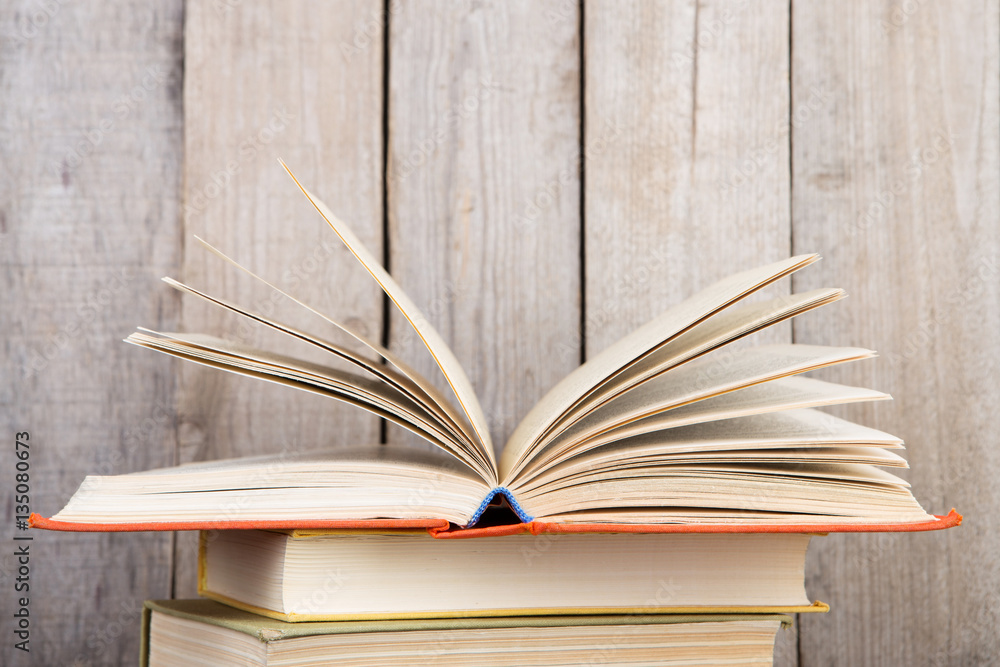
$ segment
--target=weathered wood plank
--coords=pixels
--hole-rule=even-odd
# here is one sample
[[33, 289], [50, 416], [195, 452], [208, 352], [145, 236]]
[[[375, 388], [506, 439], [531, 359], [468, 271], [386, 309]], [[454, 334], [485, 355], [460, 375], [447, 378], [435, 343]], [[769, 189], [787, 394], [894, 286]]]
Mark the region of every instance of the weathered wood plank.
[[[377, 252], [381, 252], [383, 182], [381, 1], [330, 2], [290, 0], [268, 3], [222, 3], [206, 0], [188, 3], [185, 39], [185, 231], [184, 280], [345, 344], [334, 328], [267, 289], [261, 290], [190, 240], [196, 233], [283, 288], [334, 318], [363, 330], [377, 340], [381, 331], [382, 297], [377, 285], [368, 277], [275, 161], [279, 156]], [[178, 367], [180, 458], [184, 461], [299, 450], [340, 443], [379, 441], [379, 419], [328, 399], [183, 363]], [[269, 332], [264, 332], [185, 298], [181, 325], [185, 331], [204, 331], [330, 363], [330, 359]], [[195, 555], [193, 536], [185, 536], [178, 551], [178, 597], [194, 594]]]
[[[790, 240], [789, 179], [788, 7], [782, 4], [673, 1], [630, 3], [590, 0], [585, 5], [585, 228], [586, 268], [585, 355], [592, 356], [694, 291], [735, 271], [789, 256]], [[796, 664], [795, 631], [779, 634], [776, 665]], [[789, 341], [790, 329], [786, 325], [758, 335], [759, 342]], [[787, 293], [787, 283], [774, 288]]]
[[[456, 352], [480, 396], [498, 451], [517, 423], [548, 388], [578, 365], [578, 354], [554, 354], [580, 320], [579, 185], [577, 166], [580, 97], [578, 11], [575, 3], [520, 0], [516, 2], [456, 2], [390, 3], [388, 203], [390, 269]], [[440, 375], [403, 318], [392, 312], [390, 345], [436, 380]], [[409, 435], [391, 428], [389, 441], [406, 441]]]
[[[702, 285], [733, 270], [787, 255], [792, 234], [795, 252], [820, 251], [828, 258], [796, 281], [799, 290], [826, 284], [848, 287], [854, 298], [795, 325], [796, 341], [875, 346], [884, 358], [831, 376], [894, 392], [897, 404], [844, 411], [847, 416], [908, 438], [915, 494], [934, 512], [959, 506], [967, 526], [941, 535], [828, 537], [816, 541], [810, 563], [809, 592], [834, 606], [831, 615], [801, 617], [802, 634], [782, 633], [775, 664], [808, 664], [964, 664], [989, 662], [997, 653], [996, 478], [999, 466], [989, 427], [996, 422], [999, 179], [997, 1], [953, 9], [921, 3], [795, 3], [789, 59], [787, 8], [740, 2], [586, 2], [585, 70], [579, 70], [577, 2], [560, 2], [391, 4], [389, 205], [391, 268], [453, 345], [481, 394], [500, 442], [545, 389], [587, 357]], [[19, 379], [0, 388], [4, 432], [32, 431], [33, 510], [55, 513], [86, 473], [141, 470], [170, 464], [178, 440], [183, 461], [378, 437], [378, 421], [310, 396], [184, 367], [117, 342], [135, 325], [219, 332], [256, 343], [265, 336], [185, 302], [155, 281], [164, 273], [181, 277], [268, 310], [272, 302], [190, 244], [198, 232], [289, 288], [379, 337], [382, 298], [335, 244], [271, 158], [279, 154], [377, 250], [382, 240], [382, 2], [253, 4], [202, 0], [188, 4], [184, 224], [181, 231], [180, 4], [154, 10], [124, 2], [105, 8], [23, 3], [0, 11], [0, 84], [0, 149], [13, 159], [0, 163], [0, 255], [4, 270], [4, 376]], [[39, 534], [33, 570], [33, 664], [134, 664], [141, 598], [170, 594], [171, 536]], [[580, 263], [580, 75], [586, 92], [584, 264]], [[176, 571], [178, 596], [193, 594], [192, 537], [181, 535]], [[394, 313], [391, 345], [405, 353], [420, 353]], [[794, 142], [791, 214], [788, 170], [790, 117]], [[585, 268], [586, 308], [581, 332], [580, 267]], [[29, 664], [4, 645], [0, 662]], [[10, 558], [0, 560], [0, 584], [11, 580]], [[761, 338], [787, 341], [788, 327]], [[4, 461], [0, 477], [12, 478], [12, 460]]]
[[174, 329], [179, 313], [177, 298], [157, 288], [159, 276], [179, 266], [179, 206], [181, 145], [182, 1], [147, 3], [124, 1], [100, 4], [9, 2], [0, 7], [0, 222], [0, 305], [3, 339], [0, 421], [5, 447], [0, 472], [6, 502], [0, 575], [6, 605], [0, 621], [0, 663], [7, 665], [132, 665], [137, 659], [142, 599], [170, 595], [173, 535], [30, 533], [30, 590], [30, 654], [15, 649], [14, 585], [19, 563], [14, 556], [13, 527], [15, 478], [14, 439], [16, 431], [30, 432], [30, 507], [46, 516], [57, 512], [88, 473], [127, 473], [171, 464], [175, 454], [174, 387], [172, 368], [120, 342], [137, 322]]
[[591, 1], [585, 4], [585, 145], [588, 149], [585, 164], [586, 354], [592, 356], [662, 311], [668, 303], [682, 299], [694, 281], [685, 271], [697, 262], [685, 257], [684, 238], [698, 231], [692, 221], [695, 67], [696, 6], [692, 0], [638, 4]]
[[[586, 354], [594, 354], [697, 289], [734, 271], [785, 257], [789, 251], [788, 156], [788, 76], [787, 6], [754, 3], [682, 2], [615, 3], [594, 1], [586, 3], [586, 145], [594, 144], [586, 166]], [[762, 340], [788, 339], [788, 328], [762, 335]]]
[[878, 2], [795, 2], [793, 21], [793, 99], [799, 101], [818, 91], [834, 100], [793, 129], [793, 213], [795, 249], [822, 251], [828, 258], [795, 284], [803, 289], [829, 283], [846, 288], [853, 296], [839, 308], [807, 318], [794, 327], [797, 342], [867, 345], [881, 351], [883, 358], [829, 374], [840, 381], [874, 387], [893, 393], [895, 403], [844, 410], [846, 416], [904, 437], [908, 444], [913, 492], [929, 511], [942, 514], [955, 505], [965, 516], [965, 526], [941, 534], [848, 536], [818, 540], [808, 574], [810, 592], [833, 605], [830, 615], [802, 619], [802, 664], [961, 665], [992, 663], [1000, 652], [997, 555], [999, 462], [996, 444], [1000, 342], [1000, 173], [998, 3]]

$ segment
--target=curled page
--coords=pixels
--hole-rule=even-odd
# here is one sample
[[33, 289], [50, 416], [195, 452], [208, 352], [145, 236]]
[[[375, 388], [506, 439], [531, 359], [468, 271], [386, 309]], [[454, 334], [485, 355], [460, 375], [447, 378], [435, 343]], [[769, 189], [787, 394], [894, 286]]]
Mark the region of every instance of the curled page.
[[[247, 318], [310, 344], [330, 353], [380, 379], [397, 390], [402, 392], [429, 412], [433, 414], [442, 426], [449, 431], [456, 442], [468, 442], [472, 439], [446, 414], [444, 398], [434, 399], [420, 384], [405, 373], [392, 370], [389, 366], [371, 361], [347, 349], [255, 312], [249, 311], [234, 303], [215, 297], [170, 278], [163, 278], [165, 282], [181, 292], [193, 295]], [[197, 237], [195, 237], [209, 249], [241, 269], [243, 267]], [[328, 321], [345, 331], [346, 328], [323, 316]], [[247, 271], [249, 275], [258, 278], [254, 273]]]
[[[579, 439], [589, 447], [595, 447], [641, 434], [700, 423], [786, 410], [835, 405], [865, 401], [889, 400], [892, 396], [875, 390], [826, 382], [817, 379], [794, 376], [747, 386], [731, 392], [708, 398], [612, 428], [601, 434]], [[579, 423], [573, 427], [585, 428], [587, 424]]]
[[497, 465], [484, 413], [467, 375], [444, 340], [414, 303], [372, 254], [353, 233], [346, 224], [337, 218], [326, 205], [308, 191], [297, 179], [284, 162], [279, 160], [282, 166], [300, 189], [355, 256], [375, 279], [411, 325], [430, 353], [454, 392], [478, 439], [478, 445], [495, 471]]
[[506, 445], [501, 460], [501, 470], [506, 480], [517, 472], [535, 446], [561, 418], [603, 382], [631, 363], [739, 300], [773, 282], [818, 260], [820, 256], [814, 254], [798, 256], [731, 276], [720, 281], [671, 308], [611, 346], [581, 366], [553, 387], [535, 406], [516, 428]]
[[[426, 379], [401, 359], [379, 344], [369, 340], [353, 329], [332, 319], [323, 313], [250, 270], [196, 235], [194, 238], [209, 251], [286, 298], [316, 315], [354, 339], [399, 369], [428, 400], [430, 405], [435, 406], [435, 411], [460, 432], [460, 441], [467, 444], [474, 453], [479, 451], [475, 444], [474, 435], [462, 417], [446, 398]], [[219, 305], [225, 305], [219, 299]]]
[[640, 385], [686, 362], [762, 329], [810, 310], [833, 302], [845, 296], [845, 291], [837, 289], [819, 289], [804, 293], [787, 295], [770, 300], [727, 309], [658, 347], [601, 384], [575, 407], [563, 422], [545, 437], [549, 443], [595, 409]]
[[329, 395], [385, 417], [385, 413], [395, 415], [394, 423], [405, 423], [405, 427], [445, 450], [477, 471], [485, 481], [491, 477], [490, 469], [466, 447], [462, 446], [422, 406], [386, 383], [343, 371], [202, 334], [165, 333], [141, 329], [128, 336], [126, 342], [181, 358], [239, 374], [247, 375], [285, 384]]

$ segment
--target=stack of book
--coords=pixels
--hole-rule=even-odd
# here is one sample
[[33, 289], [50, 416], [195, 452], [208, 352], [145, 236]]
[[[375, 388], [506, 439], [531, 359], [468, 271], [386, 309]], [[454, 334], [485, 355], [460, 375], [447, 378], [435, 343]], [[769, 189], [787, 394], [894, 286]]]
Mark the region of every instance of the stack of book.
[[200, 364], [317, 393], [360, 407], [418, 434], [434, 448], [370, 445], [193, 464], [125, 475], [86, 478], [64, 509], [52, 518], [32, 517], [33, 526], [65, 530], [202, 530], [198, 588], [206, 599], [147, 602], [142, 657], [149, 665], [490, 664], [770, 664], [775, 634], [794, 612], [825, 611], [804, 589], [805, 552], [812, 535], [831, 532], [936, 530], [958, 524], [960, 516], [932, 517], [919, 506], [905, 481], [884, 469], [906, 467], [900, 438], [820, 412], [821, 407], [890, 398], [881, 392], [800, 377], [802, 373], [874, 356], [868, 349], [793, 344], [722, 349], [768, 326], [841, 299], [843, 290], [823, 289], [771, 299], [753, 299], [758, 291], [819, 259], [805, 254], [729, 277], [677, 305], [587, 362], [551, 389], [515, 429], [498, 459], [471, 383], [440, 335], [368, 250], [321, 202], [301, 189], [406, 318], [441, 370], [455, 402], [398, 356], [254, 274], [204, 241], [206, 248], [306, 309], [370, 353], [363, 353], [173, 280], [170, 286], [326, 352], [340, 364], [332, 367], [203, 335], [137, 330], [127, 341]]
[[211, 599], [147, 602], [144, 651], [150, 666], [213, 665], [427, 664], [466, 665], [697, 664], [770, 664], [776, 631], [792, 620], [784, 612], [823, 610], [806, 599], [802, 574], [808, 535], [555, 534], [545, 538], [528, 534], [461, 539], [434, 539], [425, 531], [286, 531], [232, 530], [202, 533], [199, 581], [200, 594]]

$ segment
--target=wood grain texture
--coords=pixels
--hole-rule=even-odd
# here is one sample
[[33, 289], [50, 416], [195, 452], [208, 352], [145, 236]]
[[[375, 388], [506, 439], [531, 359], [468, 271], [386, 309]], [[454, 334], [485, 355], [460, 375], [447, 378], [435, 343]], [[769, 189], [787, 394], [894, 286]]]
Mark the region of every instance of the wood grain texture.
[[[585, 145], [595, 145], [586, 164], [586, 352], [589, 357], [702, 287], [737, 270], [787, 257], [789, 248], [788, 155], [788, 70], [787, 7], [781, 4], [665, 2], [624, 3], [587, 1], [585, 14], [586, 120]], [[789, 328], [779, 327], [760, 336], [761, 341], [788, 340]], [[602, 142], [610, 127], [613, 139]]]
[[[580, 320], [579, 182], [578, 155], [580, 91], [578, 13], [575, 3], [522, 1], [512, 2], [391, 2], [390, 32], [388, 198], [390, 269], [453, 348], [480, 396], [498, 452], [518, 422], [548, 388], [578, 365], [578, 355], [557, 352]], [[392, 312], [390, 345], [436, 381], [440, 375], [404, 320]], [[389, 442], [409, 440], [409, 435], [392, 428]]]
[[[170, 368], [120, 342], [138, 321], [172, 329], [177, 324], [178, 299], [155, 288], [161, 274], [178, 267], [181, 137], [182, 1], [148, 3], [122, 0], [100, 4], [9, 2], [0, 7], [0, 261], [0, 318], [3, 340], [0, 422], [5, 451], [0, 467], [4, 500], [3, 554], [0, 558], [0, 578], [5, 606], [0, 619], [0, 665], [134, 665], [138, 654], [140, 609], [145, 598], [170, 594], [173, 535], [85, 535], [32, 531], [32, 542], [14, 542], [15, 494], [14, 433], [30, 432], [30, 507], [46, 515], [58, 511], [88, 473], [128, 473], [173, 463], [175, 446], [174, 377]], [[30, 599], [30, 654], [15, 650], [15, 600], [22, 595]], [[15, 577], [20, 575], [14, 545], [31, 545], [29, 590], [15, 592]]]
[[[586, 301], [584, 321], [586, 356], [590, 357], [697, 290], [733, 272], [788, 257], [790, 240], [789, 171], [788, 7], [778, 3], [665, 1], [626, 3], [590, 0], [585, 3], [585, 196]], [[795, 630], [779, 633], [776, 665], [796, 664]], [[759, 334], [754, 342], [789, 342], [791, 333], [787, 324]], [[771, 290], [787, 294], [788, 280]]]
[[[131, 0], [89, 4], [19, 0], [0, 7], [0, 320], [4, 346], [0, 420], [5, 438], [27, 428], [32, 435], [32, 510], [56, 512], [87, 473], [142, 470], [187, 461], [380, 438], [379, 420], [327, 400], [178, 363], [119, 342], [135, 325], [215, 333], [272, 348], [286, 342], [178, 296], [157, 280], [169, 274], [340, 340], [330, 329], [241, 277], [194, 245], [196, 232], [288, 289], [379, 340], [383, 332], [381, 295], [276, 165], [278, 155], [377, 252], [388, 249], [390, 269], [455, 349], [481, 397], [498, 445], [545, 390], [580, 362], [715, 278], [796, 252], [822, 252], [826, 259], [794, 280], [795, 289], [844, 286], [853, 297], [794, 325], [796, 342], [864, 345], [883, 357], [823, 376], [892, 392], [896, 403], [843, 409], [837, 413], [906, 438], [915, 494], [930, 511], [961, 510], [966, 524], [941, 534], [832, 536], [814, 540], [806, 588], [833, 608], [778, 636], [775, 665], [989, 665], [1000, 652], [997, 423], [1000, 298], [1000, 15], [997, 0], [952, 4], [890, 0], [845, 3], [659, 0], [573, 1], [190, 0], [141, 5]], [[0, 664], [135, 664], [141, 599], [194, 594], [193, 535], [40, 533], [33, 543], [31, 660], [3, 645]], [[393, 310], [389, 344], [442, 384], [416, 340]], [[759, 337], [759, 342], [790, 341], [794, 329], [786, 325]], [[0, 556], [0, 587], [11, 587], [14, 560]], [[13, 479], [13, 457], [2, 458], [0, 480]], [[11, 637], [12, 617], [4, 610], [0, 634]], [[389, 441], [409, 441], [406, 434], [391, 428]]]
[[854, 407], [841, 413], [906, 439], [914, 494], [928, 510], [941, 514], [956, 506], [965, 516], [964, 526], [938, 534], [847, 536], [817, 540], [808, 573], [808, 589], [833, 607], [826, 617], [801, 619], [801, 665], [967, 665], [992, 663], [1000, 651], [1000, 569], [997, 564], [1000, 461], [996, 436], [1000, 339], [1000, 174], [998, 4], [994, 1], [943, 5], [931, 3], [797, 2], [793, 5], [793, 99], [797, 102], [818, 89], [834, 100], [793, 129], [793, 211], [795, 250], [820, 250], [827, 258], [795, 284], [801, 290], [828, 283], [846, 288], [852, 297], [835, 311], [819, 313], [795, 326], [796, 342], [858, 344], [879, 349], [882, 358], [828, 375], [840, 381], [874, 387], [894, 394], [893, 404]]
[[[185, 44], [185, 247], [183, 281], [338, 342], [348, 342], [331, 326], [267, 288], [262, 289], [192, 241], [195, 233], [282, 288], [337, 320], [361, 330], [377, 340], [381, 333], [382, 294], [276, 161], [281, 156], [301, 180], [336, 211], [375, 252], [381, 252], [383, 171], [382, 114], [382, 3], [370, 0], [332, 3], [291, 0], [267, 3], [222, 3], [206, 0], [187, 3]], [[367, 413], [318, 396], [186, 364], [178, 364], [180, 459], [186, 461], [301, 450], [343, 443], [378, 442], [380, 421]], [[230, 317], [187, 296], [183, 301], [182, 328], [190, 332], [205, 332], [327, 363], [330, 356]], [[194, 594], [196, 540], [186, 534], [178, 549], [178, 596]]]

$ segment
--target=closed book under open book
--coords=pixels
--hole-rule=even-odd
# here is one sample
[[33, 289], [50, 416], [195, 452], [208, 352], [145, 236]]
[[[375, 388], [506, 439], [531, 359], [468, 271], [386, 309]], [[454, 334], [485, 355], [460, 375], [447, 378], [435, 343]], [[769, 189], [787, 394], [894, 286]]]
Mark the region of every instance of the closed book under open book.
[[199, 562], [199, 594], [242, 609], [286, 621], [405, 618], [666, 613], [827, 611], [824, 603], [811, 604], [804, 588], [804, 567], [809, 534], [576, 534], [535, 536], [528, 534], [467, 540], [436, 541], [422, 531], [233, 531], [202, 532]]
[[409, 665], [426, 664], [474, 667], [485, 665], [519, 667], [526, 665], [573, 666], [588, 664], [623, 664], [671, 666], [696, 665], [771, 665], [775, 636], [781, 625], [790, 625], [791, 617], [780, 615], [639, 615], [440, 619], [291, 623], [264, 618], [206, 600], [147, 601], [144, 612], [140, 667], [188, 667], [192, 665], [318, 667], [322, 665]]
[[[436, 536], [493, 535], [522, 532], [826, 532], [836, 530], [930, 530], [956, 524], [959, 516], [932, 517], [917, 503], [904, 480], [888, 471], [906, 467], [900, 438], [829, 415], [819, 407], [890, 398], [881, 392], [803, 377], [803, 373], [874, 356], [867, 349], [793, 344], [732, 349], [725, 347], [760, 330], [840, 299], [845, 293], [832, 287], [770, 299], [753, 299], [758, 291], [818, 260], [817, 255], [802, 255], [730, 276], [677, 305], [589, 360], [551, 389], [515, 428], [498, 458], [470, 381], [441, 336], [351, 230], [303, 187], [303, 192], [407, 319], [436, 362], [455, 397], [454, 402], [393, 352], [336, 322], [202, 242], [212, 252], [313, 313], [319, 326], [351, 338], [371, 353], [366, 355], [168, 278], [174, 288], [330, 354], [345, 370], [200, 334], [137, 331], [127, 341], [200, 364], [326, 396], [358, 406], [422, 436], [437, 448], [372, 445], [192, 464], [132, 474], [87, 478], [65, 508], [51, 519], [32, 516], [34, 526], [67, 530], [155, 530], [231, 528], [430, 528]], [[509, 511], [505, 518], [480, 521], [488, 508], [499, 505]]]

